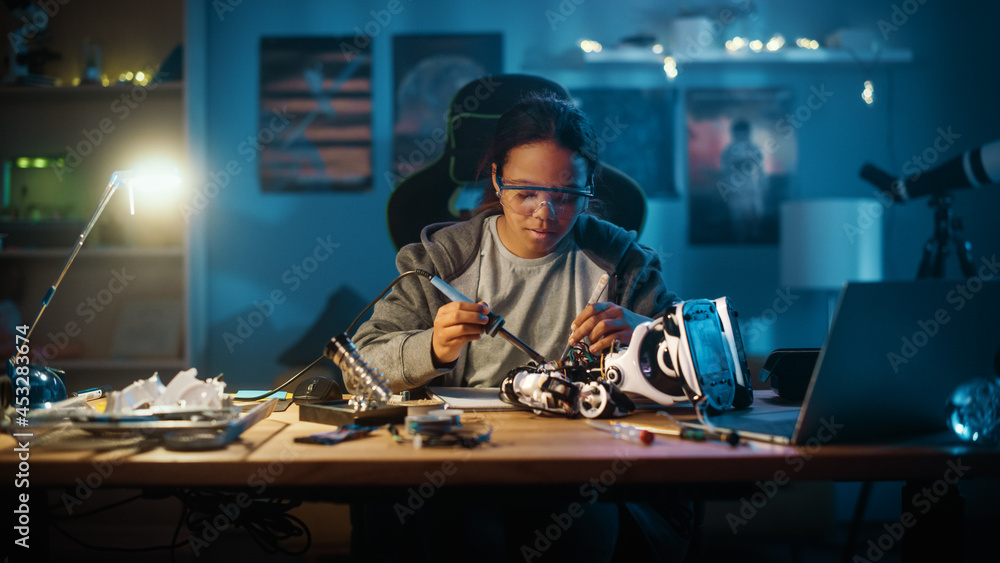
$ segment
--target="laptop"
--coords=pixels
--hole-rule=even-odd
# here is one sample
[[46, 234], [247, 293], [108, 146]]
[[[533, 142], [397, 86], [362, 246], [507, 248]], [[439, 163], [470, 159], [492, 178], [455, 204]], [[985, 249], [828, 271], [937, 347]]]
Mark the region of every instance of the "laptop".
[[1000, 281], [966, 280], [928, 280], [868, 283], [847, 282], [841, 290], [830, 329], [814, 368], [801, 408], [775, 403], [774, 408], [728, 411], [708, 420], [717, 427], [761, 433], [795, 445], [819, 443], [886, 443], [947, 432], [947, 402], [957, 385], [972, 378], [1000, 375]]

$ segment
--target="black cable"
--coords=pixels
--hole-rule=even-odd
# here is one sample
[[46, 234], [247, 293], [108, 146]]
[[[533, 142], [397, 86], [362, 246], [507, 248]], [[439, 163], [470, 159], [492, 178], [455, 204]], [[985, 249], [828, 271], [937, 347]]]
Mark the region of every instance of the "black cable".
[[[246, 528], [257, 545], [269, 553], [281, 553], [287, 555], [300, 555], [306, 552], [311, 545], [311, 534], [306, 524], [296, 516], [286, 513], [279, 513], [275, 511], [268, 514], [269, 518], [263, 518], [246, 522]], [[280, 542], [301, 536], [305, 534], [305, 545], [297, 551], [293, 551], [283, 548]], [[269, 504], [276, 504], [273, 498]], [[301, 503], [295, 503], [292, 509]]]
[[[89, 516], [134, 501], [143, 497], [142, 492], [136, 495], [89, 511], [77, 514], [67, 514], [64, 516], [53, 516], [53, 520], [70, 520]], [[49, 506], [50, 513], [61, 504], [57, 503]]]
[[[180, 516], [178, 522], [171, 540], [171, 545], [176, 546], [178, 537], [184, 521], [186, 515], [188, 511], [187, 507], [182, 503], [182, 508]], [[171, 561], [175, 561], [175, 547], [171, 547], [170, 555], [171, 557]]]
[[[226, 528], [242, 529], [246, 531], [258, 546], [269, 553], [282, 553], [288, 555], [301, 555], [311, 547], [311, 534], [307, 526], [302, 520], [286, 512], [301, 505], [301, 501], [290, 499], [268, 499], [256, 498], [248, 505], [236, 504], [240, 509], [235, 515], [219, 511], [221, 506], [233, 506], [235, 496], [242, 493], [235, 493], [179, 490], [175, 494], [184, 505], [187, 515], [186, 523], [193, 537], [198, 537], [215, 525], [215, 519], [220, 515], [226, 517]], [[305, 544], [300, 550], [289, 550], [282, 546], [281, 542], [300, 536], [305, 536]]]
[[239, 401], [255, 401], [264, 399], [277, 392], [289, 386], [297, 379], [325, 358], [322, 355], [278, 387], [260, 395], [247, 398], [240, 398]]
[[367, 312], [379, 301], [402, 279], [407, 276], [416, 274], [423, 276], [429, 279], [433, 278], [434, 276], [428, 272], [423, 270], [418, 269], [405, 272], [400, 275], [396, 278], [373, 300], [360, 312], [350, 324], [345, 333], [349, 335], [363, 315]]
[[75, 543], [85, 548], [100, 551], [131, 553], [141, 553], [164, 550], [168, 549], [172, 550], [185, 545], [184, 542], [177, 543], [169, 545], [143, 547], [135, 548], [128, 548], [105, 546], [99, 546], [87, 543], [73, 536], [53, 521], [50, 523], [53, 528]]
[[[345, 331], [348, 335], [352, 332], [355, 326], [362, 317], [367, 312], [379, 301], [402, 279], [407, 276], [416, 274], [430, 279], [435, 276], [426, 271], [417, 269], [405, 272], [396, 278], [373, 300], [355, 317]], [[247, 398], [241, 398], [240, 401], [255, 401], [263, 399], [287, 387], [326, 357], [322, 355], [278, 387], [260, 395]]]

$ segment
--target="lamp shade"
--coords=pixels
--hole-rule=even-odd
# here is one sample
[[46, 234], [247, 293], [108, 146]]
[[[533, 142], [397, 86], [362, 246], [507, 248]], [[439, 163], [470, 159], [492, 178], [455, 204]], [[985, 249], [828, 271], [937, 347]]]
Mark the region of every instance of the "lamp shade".
[[789, 201], [783, 203], [780, 212], [781, 284], [791, 287], [820, 290], [839, 290], [846, 281], [876, 281], [882, 279], [883, 214], [885, 209], [878, 200], [867, 198], [844, 198]]

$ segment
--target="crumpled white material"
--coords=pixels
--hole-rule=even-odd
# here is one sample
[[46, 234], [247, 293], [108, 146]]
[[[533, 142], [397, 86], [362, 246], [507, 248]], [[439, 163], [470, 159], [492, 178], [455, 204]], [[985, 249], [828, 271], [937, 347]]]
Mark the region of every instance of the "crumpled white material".
[[125, 413], [146, 408], [154, 410], [168, 409], [177, 407], [214, 409], [223, 407], [225, 383], [216, 378], [205, 380], [197, 380], [197, 368], [192, 368], [177, 373], [168, 385], [164, 386], [156, 373], [148, 379], [136, 381], [120, 391], [113, 391], [108, 398], [104, 413]]

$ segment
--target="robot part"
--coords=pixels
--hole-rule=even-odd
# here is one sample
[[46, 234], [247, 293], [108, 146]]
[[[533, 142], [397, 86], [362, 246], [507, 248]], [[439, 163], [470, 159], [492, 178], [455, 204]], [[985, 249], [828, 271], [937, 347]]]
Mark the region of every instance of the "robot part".
[[579, 414], [587, 418], [598, 418], [619, 417], [635, 409], [634, 404], [615, 385], [602, 381], [571, 381], [555, 361], [539, 366], [514, 368], [501, 384], [501, 397], [505, 402], [528, 408], [537, 414], [545, 413], [558, 414], [571, 417]]
[[726, 297], [714, 300], [700, 299], [677, 303], [664, 317], [639, 325], [634, 331], [629, 347], [620, 351], [613, 351], [604, 358], [602, 368], [605, 379], [625, 391], [639, 394], [667, 406], [687, 400], [696, 403], [704, 400], [712, 409], [746, 408], [753, 402], [752, 389], [735, 310]]
[[677, 303], [662, 317], [635, 327], [628, 348], [613, 348], [598, 357], [591, 356], [583, 346], [570, 350], [567, 360], [515, 368], [502, 383], [501, 397], [508, 402], [542, 412], [573, 416], [580, 414], [588, 418], [622, 416], [635, 408], [626, 393], [635, 393], [667, 406], [686, 401], [716, 410], [748, 408], [753, 402], [753, 392], [737, 319], [738, 314], [726, 296], [715, 300], [699, 299]]

